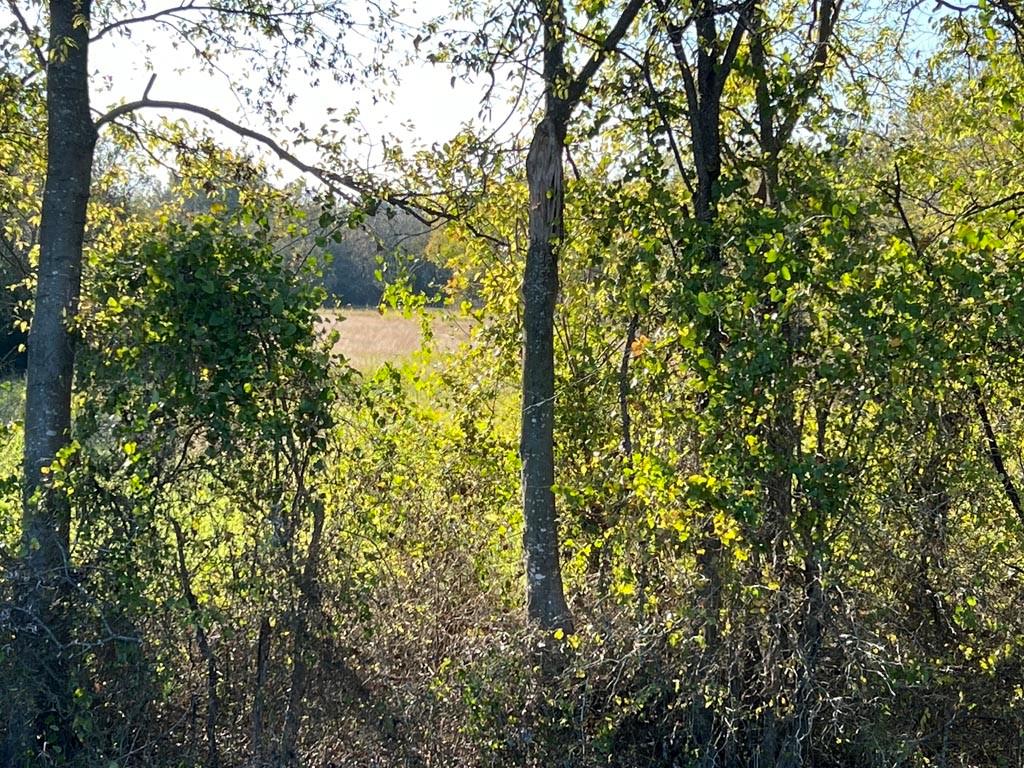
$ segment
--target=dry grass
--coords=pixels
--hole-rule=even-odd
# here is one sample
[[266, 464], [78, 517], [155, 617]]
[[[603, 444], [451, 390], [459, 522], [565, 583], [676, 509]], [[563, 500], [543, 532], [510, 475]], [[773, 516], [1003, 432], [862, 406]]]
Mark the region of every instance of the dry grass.
[[[335, 346], [335, 351], [345, 356], [352, 366], [365, 373], [369, 373], [387, 362], [400, 362], [414, 354], [421, 347], [421, 324], [419, 318], [406, 318], [398, 313], [381, 314], [375, 309], [346, 309], [324, 310], [321, 325], [322, 331], [338, 330], [340, 337]], [[454, 351], [460, 343], [468, 338], [468, 329], [466, 325], [438, 310], [432, 320], [435, 348], [441, 351]]]

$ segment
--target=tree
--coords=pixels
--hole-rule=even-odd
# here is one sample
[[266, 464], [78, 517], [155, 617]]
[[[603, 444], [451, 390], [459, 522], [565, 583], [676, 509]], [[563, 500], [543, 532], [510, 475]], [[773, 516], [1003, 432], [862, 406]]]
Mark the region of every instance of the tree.
[[[572, 7], [559, 0], [539, 0], [512, 7], [468, 6], [465, 15], [479, 20], [476, 33], [450, 32], [433, 60], [448, 61], [492, 79], [483, 99], [489, 110], [504, 91], [496, 87], [499, 74], [519, 83], [517, 106], [529, 88], [534, 67], [540, 72], [539, 119], [533, 127], [526, 157], [527, 206], [527, 240], [521, 287], [523, 314], [520, 444], [524, 555], [527, 616], [543, 629], [572, 629], [572, 622], [561, 574], [558, 523], [554, 490], [556, 476], [554, 434], [556, 405], [554, 339], [554, 322], [559, 291], [559, 254], [564, 244], [565, 185], [563, 159], [574, 112], [593, 92], [593, 78], [615, 53], [645, 6], [644, 0], [630, 0], [611, 19], [606, 6]], [[455, 178], [467, 177], [485, 190], [509, 148], [496, 148], [493, 135], [483, 141], [464, 134], [444, 148], [455, 157], [420, 165]], [[497, 249], [512, 249], [512, 243], [477, 213], [487, 207], [474, 191], [454, 188], [450, 179], [441, 178], [442, 198], [450, 201], [448, 218]], [[414, 170], [420, 184], [432, 177], [421, 166]], [[571, 58], [580, 57], [579, 71], [574, 71]], [[473, 153], [486, 165], [474, 167]]]
[[[49, 637], [41, 635], [31, 652], [31, 666], [42, 683], [31, 732], [42, 741], [54, 726], [58, 737], [52, 748], [62, 760], [73, 756], [75, 748], [73, 732], [61, 715], [69, 711], [71, 693], [62, 647], [69, 644], [71, 629], [55, 609], [69, 569], [70, 516], [66, 504], [53, 493], [37, 498], [45, 472], [69, 441], [74, 352], [70, 326], [78, 308], [86, 214], [91, 184], [96, 132], [90, 112], [88, 86], [89, 1], [58, 0], [50, 5], [49, 51], [47, 67], [47, 161], [39, 239], [39, 265], [28, 347], [23, 493], [26, 507], [22, 529], [29, 595], [25, 603], [40, 625], [49, 629]], [[33, 751], [28, 732], [17, 737], [16, 760], [28, 760]]]
[[[283, 54], [292, 48], [304, 59], [307, 69], [336, 68], [346, 58], [342, 33], [351, 20], [338, 5], [309, 3], [279, 10], [245, 2], [214, 7], [190, 4], [136, 17], [111, 20], [97, 30], [90, 1], [56, 0], [47, 6], [48, 26], [45, 51], [15, 3], [11, 5], [26, 36], [27, 46], [46, 73], [47, 155], [39, 240], [39, 264], [28, 345], [23, 488], [24, 505], [23, 534], [28, 610], [49, 633], [41, 632], [32, 656], [42, 681], [35, 731], [39, 736], [47, 732], [46, 719], [57, 713], [69, 711], [67, 680], [60, 651], [70, 637], [56, 610], [60, 591], [70, 586], [70, 515], [66, 501], [45, 480], [50, 467], [66, 453], [71, 439], [71, 402], [75, 355], [74, 325], [80, 298], [84, 239], [98, 128], [145, 108], [176, 109], [202, 115], [270, 148], [305, 171], [314, 170], [270, 139], [198, 105], [149, 100], [149, 85], [141, 101], [119, 106], [94, 121], [89, 101], [89, 45], [100, 36], [122, 32], [139, 23], [163, 21], [192, 46], [207, 43], [242, 49], [244, 36], [253, 34], [278, 43]], [[269, 82], [279, 81], [289, 59], [285, 56], [263, 59]], [[195, 53], [209, 65], [211, 52], [197, 47]], [[58, 745], [67, 758], [75, 746], [69, 741]], [[61, 726], [58, 731], [70, 740], [73, 729]], [[331, 178], [338, 190], [345, 186], [336, 173]], [[257, 92], [256, 104], [269, 107]], [[17, 749], [26, 755], [27, 743]]]
[[529, 242], [523, 280], [524, 316], [521, 453], [527, 614], [543, 628], [571, 630], [572, 620], [565, 598], [559, 559], [558, 528], [553, 487], [555, 480], [554, 441], [555, 382], [554, 367], [554, 314], [558, 291], [558, 252], [563, 241], [564, 197], [563, 159], [567, 131], [573, 112], [586, 93], [591, 79], [609, 54], [613, 52], [643, 8], [643, 0], [630, 0], [601, 44], [578, 73], [571, 76], [565, 61], [566, 9], [561, 0], [542, 0], [537, 6], [542, 32], [543, 112], [534, 132], [527, 158], [527, 179], [529, 190]]

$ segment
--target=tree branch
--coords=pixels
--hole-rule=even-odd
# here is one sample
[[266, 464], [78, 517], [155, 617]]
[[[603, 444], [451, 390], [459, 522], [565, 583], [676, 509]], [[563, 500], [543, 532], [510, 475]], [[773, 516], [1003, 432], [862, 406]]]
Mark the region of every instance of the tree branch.
[[186, 12], [211, 12], [219, 14], [248, 17], [249, 19], [274, 20], [285, 18], [297, 18], [314, 15], [314, 11], [264, 12], [218, 5], [199, 5], [193, 0], [166, 8], [145, 15], [114, 21], [100, 29], [95, 35], [90, 38], [90, 42], [94, 42], [115, 30], [129, 26], [159, 20], [166, 16], [173, 16]]
[[639, 314], [633, 313], [628, 326], [624, 349], [619, 368], [619, 398], [622, 434], [622, 450], [627, 459], [631, 459], [633, 452], [633, 447], [631, 429], [631, 418], [629, 410], [630, 383], [629, 378], [629, 368], [630, 360], [633, 354], [633, 348], [639, 324]]
[[693, 185], [689, 179], [679, 146], [664, 105], [661, 94], [658, 92], [650, 72], [650, 49], [645, 53], [645, 59], [641, 67], [650, 95], [657, 113], [668, 138], [669, 143], [680, 177], [692, 196], [694, 192]]
[[43, 51], [35, 42], [35, 36], [32, 30], [17, 4], [16, 0], [8, 0], [8, 4], [26, 37], [26, 44], [34, 53], [42, 69], [45, 71], [47, 64], [47, 58]]
[[880, 189], [890, 200], [893, 204], [898, 214], [910, 241], [916, 255], [924, 261], [924, 249], [913, 228], [902, 202], [902, 186], [900, 169], [898, 163], [894, 167], [894, 190], [890, 192], [884, 189]]
[[118, 20], [103, 27], [94, 35], [90, 38], [90, 42], [94, 42], [100, 39], [114, 30], [136, 24], [149, 22], [157, 20], [164, 16], [178, 13], [189, 10], [195, 7], [193, 2], [189, 2], [170, 7], [142, 16]]
[[98, 118], [95, 123], [97, 131], [121, 117], [146, 109], [159, 109], [192, 113], [200, 116], [227, 129], [240, 136], [251, 140], [267, 148], [280, 159], [301, 172], [318, 180], [334, 193], [350, 199], [353, 194], [366, 198], [379, 200], [401, 209], [423, 224], [433, 226], [442, 221], [459, 221], [475, 237], [501, 247], [508, 247], [508, 242], [482, 231], [458, 215], [438, 206], [424, 205], [421, 199], [413, 200], [410, 196], [387, 193], [351, 175], [334, 172], [303, 161], [271, 137], [235, 122], [210, 109], [187, 102], [152, 99], [148, 96], [156, 77], [152, 75], [141, 99], [117, 106]]
[[739, 49], [747, 24], [743, 15], [755, 9], [756, 0], [751, 0], [741, 12], [737, 20], [724, 54], [716, 72], [715, 90], [716, 96], [720, 98]]
[[601, 65], [608, 54], [615, 50], [647, 0], [630, 0], [617, 22], [605, 39], [599, 49], [595, 51], [569, 86], [566, 101], [568, 109], [572, 110], [582, 97], [590, 81]]
[[976, 382], [972, 381], [970, 387], [977, 413], [982, 424], [986, 439], [990, 461], [999, 477], [1007, 498], [1020, 520], [1024, 523], [1024, 511], [1019, 493], [1005, 465], [982, 395], [980, 387]]
[[801, 113], [802, 108], [813, 91], [817, 88], [825, 71], [835, 24], [839, 16], [842, 0], [822, 0], [819, 12], [819, 22], [814, 48], [808, 68], [800, 79], [802, 83], [800, 96], [784, 119], [777, 134], [780, 146], [786, 142], [794, 129]]
[[148, 93], [153, 83], [152, 77], [141, 100], [118, 105], [99, 118], [95, 124], [97, 131], [109, 123], [125, 115], [145, 109], [160, 109], [193, 113], [224, 127], [241, 136], [252, 140], [268, 148], [281, 160], [331, 186], [342, 186], [350, 191], [361, 192], [360, 186], [353, 177], [342, 175], [313, 166], [303, 161], [270, 137], [239, 124], [210, 109], [186, 102], [150, 99]]
[[[668, 23], [666, 18], [666, 27], [676, 60], [683, 78], [684, 89], [692, 121], [692, 116], [696, 115], [700, 104], [695, 81], [682, 40], [682, 36], [685, 26], [674, 23]], [[662, 2], [661, 7], [662, 13], [667, 15], [669, 8]], [[686, 25], [691, 22], [688, 18]]]

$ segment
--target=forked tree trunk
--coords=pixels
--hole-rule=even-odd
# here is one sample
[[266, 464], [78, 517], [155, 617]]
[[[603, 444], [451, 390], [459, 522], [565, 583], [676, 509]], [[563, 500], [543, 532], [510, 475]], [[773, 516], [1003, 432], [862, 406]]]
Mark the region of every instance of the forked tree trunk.
[[[750, 32], [750, 61], [754, 78], [759, 148], [761, 152], [761, 183], [757, 195], [762, 205], [781, 218], [784, 210], [780, 199], [781, 153], [790, 141], [802, 109], [815, 90], [823, 74], [836, 19], [837, 5], [831, 0], [825, 0], [815, 9], [817, 26], [814, 51], [807, 68], [798, 79], [802, 86], [798, 101], [783, 114], [771, 96], [765, 40], [765, 17], [760, 13], [753, 15]], [[769, 422], [767, 442], [773, 465], [766, 478], [766, 535], [777, 565], [786, 562], [786, 542], [794, 540], [794, 468], [801, 437], [796, 418], [796, 383], [791, 377], [803, 333], [797, 316], [781, 312], [780, 333], [783, 350], [782, 365], [777, 377], [773, 418]], [[803, 621], [797, 632], [800, 642], [796, 649], [790, 648], [786, 634], [780, 631], [779, 646], [795, 652], [799, 666], [797, 688], [792, 693], [794, 706], [773, 724], [781, 732], [782, 742], [775, 764], [780, 768], [798, 768], [806, 762], [812, 724], [813, 686], [818, 654], [825, 630], [825, 597], [822, 587], [823, 570], [813, 528], [822, 522], [816, 519], [815, 524], [804, 532], [804, 558]], [[817, 441], [819, 455], [824, 456], [826, 449], [825, 423], [821, 421]], [[766, 302], [765, 311], [781, 311], [778, 302]], [[817, 519], [825, 513], [820, 509], [814, 510]]]
[[563, 59], [567, 29], [563, 0], [536, 0], [543, 31], [543, 66], [544, 114], [534, 133], [527, 159], [527, 178], [529, 190], [529, 241], [523, 285], [524, 303], [524, 342], [521, 441], [522, 479], [527, 605], [528, 618], [543, 628], [572, 631], [572, 618], [565, 599], [560, 567], [557, 517], [553, 490], [554, 478], [554, 314], [558, 290], [558, 257], [563, 238], [564, 178], [562, 162], [568, 125], [573, 111], [608, 54], [614, 51], [644, 6], [645, 0], [630, 0], [603, 42], [573, 79]]
[[553, 322], [558, 286], [557, 247], [561, 244], [563, 223], [563, 178], [562, 155], [564, 150], [565, 126], [548, 114], [537, 126], [527, 159], [527, 175], [530, 197], [529, 224], [529, 249], [527, 254], [523, 287], [524, 301], [524, 347], [521, 445], [525, 567], [526, 571], [528, 617], [544, 628], [570, 629], [572, 621], [565, 598], [559, 560], [559, 544], [554, 494], [554, 359]]
[[[716, 0], [702, 0], [694, 5], [693, 17], [697, 42], [696, 68], [692, 68], [684, 43], [684, 27], [672, 19], [673, 4], [667, 0], [659, 3], [666, 20], [668, 37], [683, 79], [695, 177], [693, 193], [694, 219], [701, 225], [702, 267], [709, 274], [704, 288], [710, 292], [718, 289], [722, 273], [722, 250], [716, 230], [722, 170], [722, 134], [721, 117], [723, 92], [746, 28], [745, 16], [756, 4], [756, 0], [747, 0], [724, 45], [719, 34], [717, 16], [724, 11]], [[699, 592], [704, 650], [697, 661], [697, 673], [702, 676], [714, 674], [720, 639], [720, 616], [724, 586], [722, 568], [723, 546], [710, 518], [703, 526], [698, 568], [704, 582]], [[697, 766], [707, 768], [718, 764], [720, 722], [713, 706], [701, 692], [695, 696], [691, 710], [692, 734], [697, 753]], [[711, 359], [718, 363], [723, 358], [725, 339], [719, 324], [713, 319], [706, 331], [706, 345]], [[706, 401], [697, 403], [702, 410]]]

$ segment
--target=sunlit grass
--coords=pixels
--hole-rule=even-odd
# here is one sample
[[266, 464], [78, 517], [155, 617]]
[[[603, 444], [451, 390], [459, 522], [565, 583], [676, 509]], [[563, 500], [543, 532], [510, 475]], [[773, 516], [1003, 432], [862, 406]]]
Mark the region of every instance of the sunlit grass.
[[[20, 473], [23, 439], [21, 424], [23, 413], [25, 390], [24, 378], [13, 377], [0, 382], [0, 482], [6, 483], [7, 479]], [[5, 492], [0, 497], [0, 551], [13, 552], [20, 535], [20, 507], [16, 493]]]
[[[324, 311], [321, 329], [325, 331], [338, 330], [339, 338], [334, 350], [343, 355], [353, 367], [365, 374], [371, 373], [386, 363], [400, 364], [411, 359], [422, 347], [422, 321], [417, 317], [405, 317], [396, 312], [381, 313], [374, 309], [333, 309]], [[454, 352], [460, 343], [468, 339], [469, 331], [466, 322], [441, 312], [432, 312], [433, 349], [441, 353]]]
[[25, 383], [22, 377], [0, 381], [0, 477], [16, 472], [20, 464], [22, 445], [22, 432], [20, 422], [23, 416], [25, 389]]

